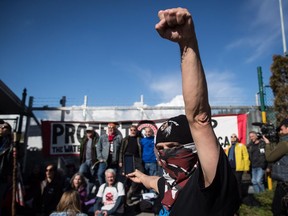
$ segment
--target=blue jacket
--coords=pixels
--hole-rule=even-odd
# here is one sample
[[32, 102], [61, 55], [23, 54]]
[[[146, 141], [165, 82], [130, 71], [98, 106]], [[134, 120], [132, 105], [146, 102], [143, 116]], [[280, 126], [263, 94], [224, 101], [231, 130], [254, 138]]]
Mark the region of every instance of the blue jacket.
[[150, 136], [152, 137], [148, 137], [142, 138], [140, 142], [142, 147], [142, 159], [144, 163], [156, 163], [156, 157], [154, 151], [154, 136]]

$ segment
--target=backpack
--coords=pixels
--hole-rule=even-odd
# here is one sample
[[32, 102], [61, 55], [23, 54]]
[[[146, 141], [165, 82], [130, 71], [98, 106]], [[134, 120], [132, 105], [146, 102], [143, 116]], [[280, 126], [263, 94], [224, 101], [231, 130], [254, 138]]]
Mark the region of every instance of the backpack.
[[286, 156], [281, 157], [281, 159], [277, 161], [272, 165], [272, 169], [271, 174], [272, 179], [279, 181], [288, 182], [288, 155], [284, 155]]

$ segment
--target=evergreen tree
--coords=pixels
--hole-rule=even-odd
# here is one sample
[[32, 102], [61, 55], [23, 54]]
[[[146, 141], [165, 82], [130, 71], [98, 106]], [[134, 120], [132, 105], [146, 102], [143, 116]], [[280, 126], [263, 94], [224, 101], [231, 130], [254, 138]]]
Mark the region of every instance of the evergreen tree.
[[274, 103], [274, 107], [276, 115], [277, 122], [277, 126], [281, 120], [288, 117], [288, 57], [283, 56], [279, 55], [275, 55], [274, 57], [273, 55], [273, 62], [271, 68], [272, 76], [271, 74], [270, 81], [270, 85], [272, 89], [275, 98]]

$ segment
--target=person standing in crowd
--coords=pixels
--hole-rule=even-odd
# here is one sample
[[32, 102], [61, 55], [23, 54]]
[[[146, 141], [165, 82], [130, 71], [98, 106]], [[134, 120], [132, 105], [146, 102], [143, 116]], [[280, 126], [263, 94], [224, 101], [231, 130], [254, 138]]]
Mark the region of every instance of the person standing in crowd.
[[[267, 138], [264, 135], [263, 138], [266, 144], [266, 152], [265, 154], [267, 162], [276, 164], [281, 165], [278, 176], [282, 178], [274, 179], [277, 180], [277, 185], [275, 190], [273, 199], [272, 204], [272, 208], [273, 216], [277, 216], [288, 215], [287, 199], [286, 203], [284, 198], [288, 193], [288, 174], [287, 176], [288, 170], [288, 119], [283, 119], [276, 131], [280, 132], [279, 133], [279, 141], [274, 149], [273, 146]], [[273, 164], [272, 166], [272, 180], [273, 178]]]
[[91, 127], [87, 127], [86, 131], [86, 135], [85, 137], [82, 141], [80, 145], [80, 165], [79, 172], [83, 174], [90, 182], [94, 183], [95, 181], [95, 176], [94, 171], [92, 168], [95, 163], [97, 159], [96, 150], [96, 146], [98, 139], [95, 130]]
[[255, 131], [251, 131], [250, 130], [249, 135], [250, 142], [248, 150], [249, 150], [249, 157], [251, 164], [251, 175], [252, 173], [251, 181], [253, 185], [254, 193], [257, 193], [265, 191], [264, 180], [263, 178], [267, 167], [267, 162], [265, 156], [265, 143], [262, 137], [257, 136], [257, 134]]
[[117, 127], [116, 123], [108, 123], [108, 125], [107, 134], [105, 134], [101, 135], [98, 142], [96, 147], [97, 153], [97, 158], [99, 162], [98, 170], [97, 174], [99, 183], [100, 185], [104, 183], [105, 181], [104, 174], [106, 169], [109, 168], [113, 168], [117, 172], [118, 168], [119, 152], [122, 140], [122, 135], [119, 133], [117, 133]]
[[236, 177], [238, 184], [238, 189], [240, 196], [241, 200], [243, 198], [242, 187], [242, 178], [243, 172], [248, 172], [250, 168], [250, 164], [249, 155], [246, 145], [240, 143], [238, 138], [236, 134], [234, 132], [231, 136], [231, 144], [228, 148], [226, 152], [227, 156], [228, 154], [228, 159], [233, 172]]
[[[142, 150], [140, 142], [141, 137], [139, 136], [139, 132], [136, 125], [132, 125], [129, 129], [129, 135], [124, 138], [123, 139], [120, 150], [119, 159], [119, 167], [122, 168], [125, 166], [125, 160], [124, 162], [125, 155], [133, 155], [135, 168], [143, 172], [144, 172], [144, 169], [142, 163]], [[131, 183], [130, 179], [126, 184], [125, 186], [129, 187], [127, 194], [126, 200], [127, 204], [131, 204], [132, 202], [131, 198], [139, 192], [140, 194], [140, 188], [141, 190], [140, 184], [133, 182]]]
[[47, 216], [51, 214], [52, 212], [56, 210], [56, 207], [63, 193], [64, 183], [62, 177], [58, 174], [57, 170], [57, 166], [54, 164], [48, 164], [46, 167], [46, 175], [45, 179], [41, 182], [41, 188], [38, 192], [34, 200], [33, 206], [34, 204], [36, 211], [36, 212], [42, 216]]
[[105, 176], [106, 182], [101, 185], [99, 189], [96, 197], [95, 210], [95, 216], [107, 216], [111, 215], [118, 216], [123, 215], [124, 211], [124, 206], [125, 192], [123, 183], [119, 181], [118, 183], [116, 180], [116, 173], [114, 169], [107, 169], [105, 172]]
[[82, 212], [81, 207], [81, 203], [78, 191], [70, 190], [65, 192], [64, 192], [58, 204], [57, 203], [57, 208], [55, 212], [51, 213], [50, 216], [87, 216], [87, 214], [83, 213]]
[[160, 20], [155, 27], [161, 37], [179, 43], [181, 55], [182, 86], [185, 109], [185, 115], [177, 116], [169, 119], [161, 125], [156, 135], [155, 147], [162, 167], [164, 172], [163, 177], [155, 176], [149, 176], [137, 170], [127, 175], [132, 181], [144, 184], [147, 189], [153, 188], [159, 194], [162, 205], [159, 216], [165, 215], [176, 216], [182, 215], [207, 216], [233, 215], [238, 210], [240, 203], [236, 179], [232, 171], [226, 156], [218, 141], [213, 129], [211, 122], [211, 109], [209, 105], [207, 85], [203, 68], [199, 52], [197, 40], [191, 15], [187, 9], [183, 8], [175, 8], [159, 11], [158, 16]]
[[[0, 204], [1, 202], [0, 209], [0, 214], [1, 216], [5, 214], [11, 210], [10, 201], [7, 200], [9, 196], [10, 191], [8, 191], [10, 187], [12, 179], [13, 161], [13, 138], [12, 129], [11, 125], [7, 122], [6, 122], [1, 119], [0, 122]], [[5, 207], [7, 202], [9, 203], [9, 206]]]
[[12, 176], [12, 172], [13, 168], [12, 169], [13, 163], [13, 139], [12, 128], [10, 124], [1, 120], [0, 125], [0, 182], [3, 183], [7, 183], [7, 178], [8, 176]]
[[83, 174], [79, 173], [76, 173], [72, 176], [71, 181], [71, 188], [77, 191], [79, 194], [81, 206], [82, 211], [84, 211], [86, 210], [85, 203], [88, 199], [87, 183]]
[[154, 145], [155, 145], [154, 141], [154, 137], [153, 130], [149, 127], [147, 127], [143, 130], [145, 130], [145, 136], [141, 139], [142, 155], [142, 160], [144, 164], [145, 175], [146, 174], [152, 176], [158, 175], [158, 165], [156, 157], [154, 150]]

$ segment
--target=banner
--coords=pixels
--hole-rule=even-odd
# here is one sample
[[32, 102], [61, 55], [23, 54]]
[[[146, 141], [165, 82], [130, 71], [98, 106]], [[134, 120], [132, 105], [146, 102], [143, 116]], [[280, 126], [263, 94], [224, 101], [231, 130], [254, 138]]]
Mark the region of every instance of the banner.
[[247, 130], [247, 114], [239, 114], [235, 115], [225, 115], [213, 116], [212, 121], [212, 125], [214, 129], [214, 131], [221, 146], [225, 149], [230, 145], [230, 137], [234, 132], [238, 137], [239, 141], [244, 144], [246, 144]]
[[[80, 144], [85, 135], [85, 131], [87, 127], [93, 127], [98, 137], [102, 134], [106, 133], [107, 127], [108, 122], [72, 122], [50, 121], [42, 121], [42, 133], [43, 153], [47, 156], [58, 156], [73, 155], [78, 156], [80, 152]], [[247, 123], [247, 114], [241, 114], [237, 115], [221, 115], [212, 117], [212, 124], [214, 131], [221, 146], [225, 149], [230, 145], [230, 137], [233, 133], [237, 134], [241, 142], [245, 144], [246, 143]], [[124, 137], [129, 134], [129, 128], [132, 124], [137, 125], [138, 129], [142, 134], [145, 127], [151, 127], [155, 135], [158, 128], [165, 120], [165, 119], [162, 120], [148, 121], [142, 121], [136, 122], [132, 121], [118, 122], [118, 132]]]

